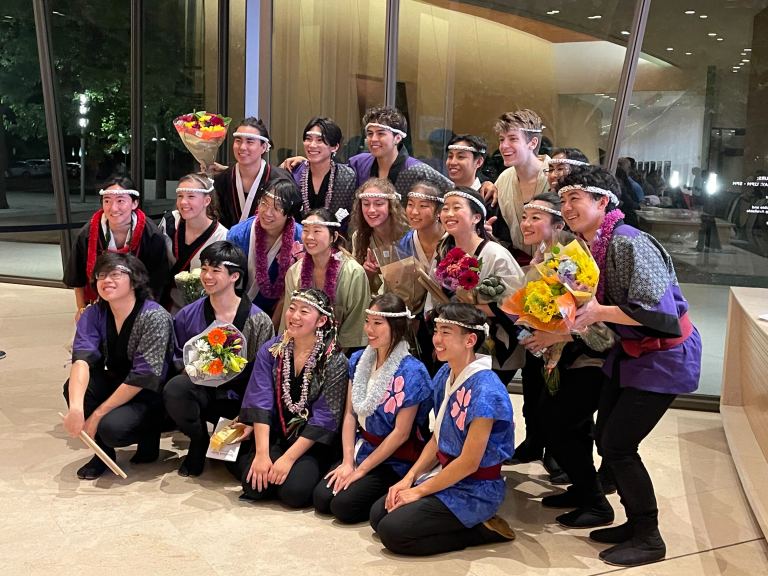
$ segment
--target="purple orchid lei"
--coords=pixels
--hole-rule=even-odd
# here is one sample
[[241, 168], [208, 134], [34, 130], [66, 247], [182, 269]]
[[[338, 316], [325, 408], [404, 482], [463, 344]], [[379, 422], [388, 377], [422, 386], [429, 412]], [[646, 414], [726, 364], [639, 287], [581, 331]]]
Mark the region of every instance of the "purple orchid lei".
[[604, 274], [608, 248], [612, 239], [615, 227], [625, 216], [623, 212], [618, 209], [614, 209], [606, 214], [600, 227], [590, 245], [590, 249], [600, 270], [600, 275], [596, 295], [597, 301], [603, 304], [605, 288], [605, 274]]
[[256, 234], [256, 265], [255, 276], [260, 293], [268, 299], [277, 299], [283, 296], [285, 276], [293, 260], [292, 254], [295, 225], [293, 218], [284, 226], [282, 237], [282, 244], [278, 256], [278, 272], [276, 280], [273, 284], [269, 278], [267, 260], [267, 254], [269, 250], [267, 246], [267, 235], [260, 225], [257, 215], [254, 230]]
[[[309, 161], [305, 161], [305, 170], [302, 176], [300, 188], [301, 190], [303, 211], [307, 212], [311, 209], [309, 202], [309, 184], [310, 166]], [[324, 205], [325, 209], [330, 209], [333, 192], [333, 188], [335, 176], [335, 163], [332, 159], [330, 162], [330, 173], [328, 185], [328, 189], [326, 195]]]
[[[328, 265], [325, 276], [323, 290], [330, 299], [332, 303], [335, 301], [337, 282], [341, 266], [341, 255], [337, 249], [331, 247], [331, 252]], [[313, 281], [314, 261], [312, 255], [307, 255], [302, 260], [300, 282], [300, 288], [303, 289], [311, 288]]]

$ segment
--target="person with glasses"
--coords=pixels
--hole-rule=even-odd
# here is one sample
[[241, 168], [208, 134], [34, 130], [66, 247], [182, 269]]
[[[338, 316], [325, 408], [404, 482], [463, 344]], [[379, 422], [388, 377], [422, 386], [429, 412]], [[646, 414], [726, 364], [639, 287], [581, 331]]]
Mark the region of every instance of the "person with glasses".
[[123, 177], [112, 177], [106, 181], [100, 191], [101, 207], [81, 229], [74, 244], [68, 263], [64, 271], [63, 283], [74, 290], [77, 308], [75, 322], [79, 319], [86, 307], [97, 300], [98, 295], [91, 283], [97, 258], [104, 252], [132, 254], [143, 262], [149, 274], [149, 287], [153, 298], [159, 299], [167, 284], [169, 267], [164, 236], [157, 227], [140, 208], [140, 194], [130, 179]]
[[[158, 457], [163, 416], [161, 391], [173, 354], [172, 320], [170, 314], [151, 298], [148, 273], [144, 264], [133, 255], [105, 252], [95, 262], [92, 278], [93, 286], [99, 297], [99, 303], [87, 308], [79, 319], [73, 344], [70, 376], [64, 386], [64, 395], [69, 408], [64, 421], [64, 427], [69, 436], [76, 437], [84, 430], [111, 458], [115, 458], [115, 448], [138, 444], [137, 451], [131, 459], [132, 463], [154, 462]], [[95, 456], [76, 472], [79, 479], [92, 480], [101, 476], [108, 467]]]
[[170, 268], [168, 283], [161, 302], [174, 314], [187, 304], [182, 293], [175, 284], [174, 277], [182, 271], [188, 271], [201, 267], [200, 254], [205, 248], [215, 242], [226, 239], [228, 230], [217, 221], [213, 183], [205, 174], [194, 173], [181, 177], [176, 190], [176, 209], [164, 215], [159, 227], [165, 237]]
[[282, 314], [282, 300], [285, 289], [285, 281], [288, 270], [295, 261], [300, 248], [302, 229], [299, 219], [301, 207], [301, 196], [293, 180], [289, 178], [277, 178], [271, 182], [261, 194], [257, 203], [257, 214], [236, 225], [229, 231], [227, 239], [246, 253], [248, 261], [248, 273], [246, 285], [246, 293], [253, 303], [272, 317], [275, 325], [279, 325]]
[[233, 133], [233, 151], [236, 162], [232, 167], [215, 166], [221, 171], [213, 178], [220, 211], [220, 221], [225, 227], [230, 228], [256, 214], [258, 202], [262, 192], [272, 180], [280, 177], [290, 179], [289, 173], [268, 163], [263, 157], [273, 146], [267, 129], [263, 121], [254, 117], [247, 117], [238, 124]]

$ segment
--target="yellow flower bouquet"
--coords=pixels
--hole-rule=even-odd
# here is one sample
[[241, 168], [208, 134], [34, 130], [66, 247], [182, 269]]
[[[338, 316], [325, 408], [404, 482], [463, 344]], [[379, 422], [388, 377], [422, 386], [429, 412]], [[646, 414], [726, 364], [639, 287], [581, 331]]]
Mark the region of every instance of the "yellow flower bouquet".
[[185, 146], [200, 164], [207, 168], [214, 163], [217, 152], [222, 143], [226, 140], [228, 126], [232, 119], [218, 114], [201, 111], [179, 116], [174, 120], [173, 124]]

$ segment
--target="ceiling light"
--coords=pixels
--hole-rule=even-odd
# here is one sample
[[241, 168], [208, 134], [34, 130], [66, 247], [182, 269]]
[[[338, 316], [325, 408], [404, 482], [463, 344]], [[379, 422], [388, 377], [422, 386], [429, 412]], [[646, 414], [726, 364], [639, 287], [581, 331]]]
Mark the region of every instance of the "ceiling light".
[[667, 46], [666, 51], [672, 51], [675, 49], [672, 47], [668, 47]]
[[744, 52], [750, 52], [753, 50], [750, 48], [746, 48], [745, 47]]
[[700, 16], [699, 14], [699, 18], [703, 19], [707, 19], [709, 17], [705, 14], [701, 14]]
[[708, 36], [711, 37], [716, 37], [717, 35], [717, 33], [708, 33]]
[[593, 20], [601, 19], [603, 17], [600, 15], [594, 15], [592, 16], [588, 16], [588, 19]]
[[716, 40], [718, 41], [722, 41], [725, 39], [721, 37], [717, 37]]
[[732, 73], [738, 73], [739, 70], [737, 69], [732, 69]]
[[686, 15], [690, 15], [695, 14], [695, 11], [693, 10], [688, 10], [684, 12]]
[[626, 36], [631, 34], [629, 33], [631, 32], [624, 30], [623, 30], [622, 29], [621, 34]]
[[742, 59], [741, 62], [744, 63], [748, 63], [751, 61], [748, 59]]
[[692, 52], [685, 52], [685, 55], [689, 56], [692, 55]]
[[547, 15], [554, 15], [560, 13], [560, 11], [558, 10], [551, 10], [546, 12]]

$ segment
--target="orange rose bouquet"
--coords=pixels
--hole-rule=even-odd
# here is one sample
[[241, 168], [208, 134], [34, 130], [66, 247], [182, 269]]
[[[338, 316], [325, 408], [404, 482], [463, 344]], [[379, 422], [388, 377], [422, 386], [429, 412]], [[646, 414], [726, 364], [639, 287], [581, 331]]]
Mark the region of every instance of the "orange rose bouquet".
[[203, 111], [180, 115], [172, 122], [185, 146], [195, 158], [208, 172], [208, 167], [214, 163], [217, 152], [222, 143], [226, 140], [228, 126], [231, 122], [231, 118], [221, 116], [217, 114]]
[[200, 334], [192, 338], [183, 347], [183, 360], [186, 373], [195, 384], [216, 387], [229, 381], [241, 373], [247, 364], [247, 360], [244, 355], [246, 347], [245, 337], [238, 329], [229, 324], [225, 324], [215, 321]]

